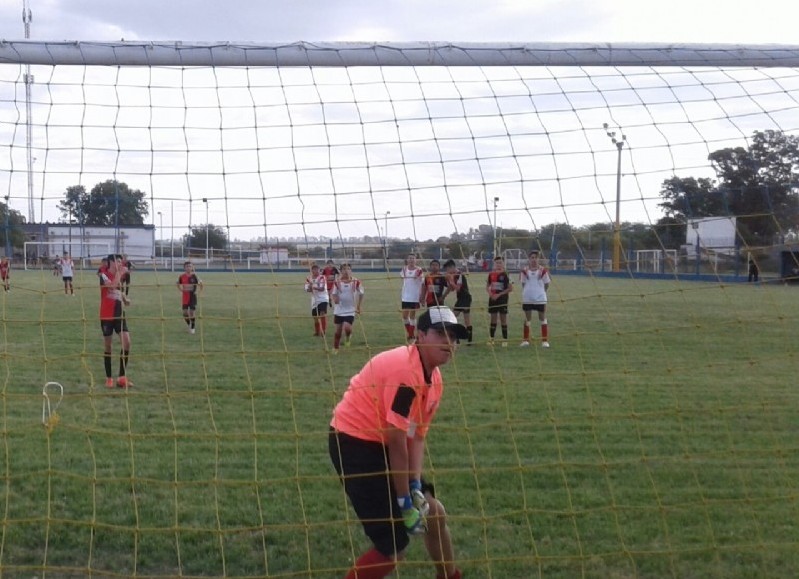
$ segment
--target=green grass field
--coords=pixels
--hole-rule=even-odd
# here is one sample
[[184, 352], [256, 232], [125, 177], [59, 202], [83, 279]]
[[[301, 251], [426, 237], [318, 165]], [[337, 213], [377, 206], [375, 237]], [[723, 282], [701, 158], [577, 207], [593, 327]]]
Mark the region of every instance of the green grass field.
[[[175, 272], [134, 272], [129, 315], [133, 347], [129, 374], [136, 385], [129, 391], [104, 389], [97, 284], [93, 272], [78, 272], [76, 297], [63, 296], [59, 280], [46, 272], [14, 272], [12, 292], [0, 295], [2, 310], [2, 441], [0, 445], [0, 570], [4, 577], [162, 577], [173, 576], [338, 578], [367, 543], [328, 461], [326, 437], [330, 412], [351, 377], [372, 354], [401, 343], [404, 335], [398, 312], [398, 279], [364, 273], [367, 296], [352, 346], [335, 357], [314, 337], [301, 274], [204, 274], [197, 335], [188, 335], [181, 320]], [[554, 276], [549, 314], [552, 349], [519, 348], [522, 318], [517, 295], [512, 296], [509, 348], [488, 348], [481, 274], [474, 276], [476, 345], [462, 348], [444, 372], [447, 392], [430, 435], [427, 470], [448, 510], [459, 562], [468, 579], [547, 577], [799, 577], [799, 350], [796, 346], [799, 288]], [[42, 388], [47, 381], [60, 382], [66, 392], [51, 434], [42, 426]], [[433, 578], [421, 541], [414, 541], [398, 577]]]

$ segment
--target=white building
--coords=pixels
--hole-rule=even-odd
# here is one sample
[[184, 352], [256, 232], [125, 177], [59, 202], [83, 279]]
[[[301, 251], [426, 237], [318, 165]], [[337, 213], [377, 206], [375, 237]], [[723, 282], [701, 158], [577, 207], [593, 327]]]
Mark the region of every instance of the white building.
[[25, 225], [26, 236], [25, 251], [27, 258], [44, 257], [53, 257], [67, 252], [75, 259], [89, 259], [98, 258], [113, 253], [125, 254], [133, 261], [152, 260], [155, 252], [155, 229], [153, 225], [128, 226], [86, 226], [44, 223]]

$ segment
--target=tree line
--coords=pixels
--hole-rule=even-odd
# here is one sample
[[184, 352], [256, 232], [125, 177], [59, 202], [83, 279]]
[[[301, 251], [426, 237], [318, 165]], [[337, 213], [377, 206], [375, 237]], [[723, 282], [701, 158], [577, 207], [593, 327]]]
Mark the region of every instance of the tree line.
[[[685, 243], [686, 225], [690, 220], [714, 216], [736, 217], [740, 242], [749, 246], [770, 245], [780, 233], [799, 230], [799, 137], [775, 130], [754, 131], [747, 147], [730, 147], [711, 152], [707, 157], [716, 178], [675, 175], [663, 181], [660, 190], [662, 217], [654, 224], [626, 222], [622, 224], [623, 235], [634, 247], [675, 249]], [[117, 180], [107, 180], [96, 185], [89, 192], [82, 184], [68, 187], [58, 208], [64, 221], [89, 226], [142, 226], [150, 211], [145, 193]], [[578, 227], [563, 223], [548, 224], [536, 232], [519, 229], [497, 229], [502, 249], [548, 248], [556, 243], [561, 250], [578, 249], [593, 251], [609, 243], [613, 226], [606, 221]], [[476, 252], [490, 252], [493, 247], [493, 231], [484, 231], [474, 239], [455, 232], [447, 238], [427, 242], [446, 246], [451, 256], [470, 255]], [[225, 249], [229, 242], [225, 228], [209, 224], [193, 226], [183, 238], [183, 243], [189, 246]], [[0, 205], [3, 221], [2, 242], [9, 238], [13, 245], [21, 245], [22, 236], [17, 227], [26, 221], [19, 212], [10, 210], [7, 202]], [[393, 240], [387, 248], [392, 258], [413, 249], [414, 241]]]

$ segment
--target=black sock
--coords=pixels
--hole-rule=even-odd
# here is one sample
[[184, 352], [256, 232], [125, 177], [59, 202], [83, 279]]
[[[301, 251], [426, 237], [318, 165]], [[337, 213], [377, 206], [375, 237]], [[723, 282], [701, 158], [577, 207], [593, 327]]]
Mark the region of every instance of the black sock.
[[506, 325], [502, 325], [501, 328], [503, 339], [507, 340], [508, 336], [508, 326]]
[[119, 365], [119, 376], [126, 376], [126, 370], [128, 363], [129, 355], [129, 351], [123, 349], [120, 354]]
[[107, 379], [112, 377], [112, 358], [111, 353], [104, 353], [104, 366]]
[[468, 342], [472, 342], [473, 335], [472, 332], [472, 326], [468, 326], [467, 329], [468, 337], [467, 335]]
[[494, 338], [497, 326], [497, 324], [490, 324], [490, 336], [492, 339]]

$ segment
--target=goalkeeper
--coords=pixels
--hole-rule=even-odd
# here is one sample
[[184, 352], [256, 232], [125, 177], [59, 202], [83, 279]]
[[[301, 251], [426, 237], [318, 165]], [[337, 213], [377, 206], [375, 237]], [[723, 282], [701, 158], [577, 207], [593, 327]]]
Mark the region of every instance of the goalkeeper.
[[417, 343], [396, 348], [376, 355], [351, 380], [348, 388], [333, 413], [329, 441], [330, 456], [348, 497], [373, 547], [358, 558], [345, 579], [381, 579], [389, 575], [403, 557], [411, 535], [424, 534], [426, 547], [435, 564], [438, 579], [460, 579], [461, 573], [455, 568], [452, 544], [442, 504], [434, 497], [431, 485], [423, 484], [421, 478], [426, 434], [440, 402], [443, 386], [439, 367], [452, 359], [455, 344], [469, 335], [448, 307], [438, 306], [429, 309], [417, 319]]

